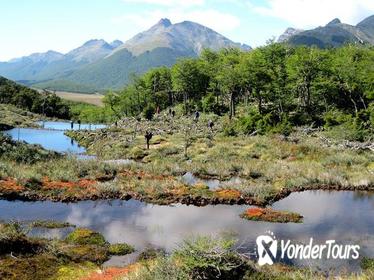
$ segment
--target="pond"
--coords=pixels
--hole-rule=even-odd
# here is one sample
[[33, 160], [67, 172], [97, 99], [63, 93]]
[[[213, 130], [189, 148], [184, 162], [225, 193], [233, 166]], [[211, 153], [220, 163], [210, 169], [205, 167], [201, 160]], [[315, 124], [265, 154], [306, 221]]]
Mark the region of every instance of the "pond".
[[35, 129], [27, 128], [14, 128], [14, 129], [6, 131], [4, 133], [11, 136], [14, 140], [24, 141], [30, 144], [38, 144], [46, 149], [55, 151], [63, 153], [69, 153], [80, 154], [85, 153], [85, 148], [79, 146], [77, 142], [68, 137], [64, 135], [64, 131], [60, 130]]
[[[125, 201], [88, 201], [71, 204], [48, 202], [40, 202], [0, 201], [0, 220], [17, 220], [52, 219], [67, 222], [99, 231], [111, 242], [127, 242], [134, 245], [138, 251], [151, 246], [165, 249], [169, 251], [176, 247], [183, 239], [193, 235], [216, 235], [224, 233], [232, 233], [238, 238], [241, 252], [254, 254], [256, 237], [268, 231], [272, 231], [278, 238], [307, 243], [312, 236], [317, 244], [321, 244], [328, 240], [334, 239], [340, 244], [357, 244], [361, 246], [360, 256], [374, 257], [374, 195], [363, 192], [341, 192], [307, 191], [302, 193], [295, 193], [273, 205], [274, 209], [298, 212], [305, 217], [303, 224], [276, 224], [243, 220], [238, 216], [248, 207], [223, 205], [200, 207], [180, 205], [166, 206], [159, 206], [147, 204], [135, 200]], [[359, 269], [359, 261], [349, 260], [321, 260], [311, 261], [293, 263], [302, 266], [310, 266], [315, 269], [347, 269], [353, 271]], [[44, 234], [48, 236], [62, 237], [68, 232], [64, 230], [45, 230]], [[114, 262], [125, 262], [124, 258], [116, 258]]]
[[238, 177], [234, 177], [230, 179], [225, 181], [221, 181], [217, 179], [203, 179], [196, 176], [190, 172], [186, 172], [181, 178], [181, 181], [186, 184], [191, 186], [195, 186], [199, 184], [202, 184], [206, 186], [211, 190], [215, 190], [223, 188], [225, 188], [229, 189], [236, 186], [241, 184], [241, 179]]
[[[15, 140], [25, 141], [30, 144], [38, 144], [46, 149], [55, 151], [63, 153], [83, 154], [86, 152], [85, 148], [79, 146], [77, 142], [68, 137], [64, 135], [64, 131], [71, 129], [71, 124], [67, 122], [37, 122], [45, 129], [20, 128], [16, 128], [3, 132], [10, 136]], [[81, 124], [81, 129], [101, 129], [106, 127], [106, 125], [90, 124]], [[82, 159], [90, 159], [93, 157], [86, 156], [82, 156]], [[74, 130], [78, 130], [78, 124], [74, 124]]]
[[100, 129], [108, 127], [107, 126], [103, 124], [84, 124], [78, 125], [78, 123], [73, 123], [73, 128], [71, 128], [71, 122], [59, 122], [53, 121], [55, 122], [49, 121], [45, 121], [47, 122], [39, 121], [41, 122], [37, 122], [41, 127], [46, 129], [61, 130], [93, 130]]

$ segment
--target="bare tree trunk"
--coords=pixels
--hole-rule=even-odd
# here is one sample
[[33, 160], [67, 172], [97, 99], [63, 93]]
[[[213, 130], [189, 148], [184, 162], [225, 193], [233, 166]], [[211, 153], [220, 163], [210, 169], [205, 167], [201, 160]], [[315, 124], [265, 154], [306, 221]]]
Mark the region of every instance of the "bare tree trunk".
[[230, 107], [229, 105], [230, 110], [230, 114], [229, 116], [230, 120], [232, 119], [234, 114], [233, 101], [233, 95], [235, 94], [231, 93], [230, 96]]
[[358, 109], [356, 101], [352, 98], [352, 95], [350, 90], [349, 89], [348, 96], [348, 97], [354, 106], [356, 117], [358, 113]]
[[361, 94], [359, 95], [360, 99], [360, 100], [363, 105], [365, 110], [367, 109], [366, 103], [365, 102]]
[[184, 107], [185, 111], [185, 115], [189, 114], [188, 113], [187, 106], [187, 93], [184, 93], [184, 105], [185, 109]]

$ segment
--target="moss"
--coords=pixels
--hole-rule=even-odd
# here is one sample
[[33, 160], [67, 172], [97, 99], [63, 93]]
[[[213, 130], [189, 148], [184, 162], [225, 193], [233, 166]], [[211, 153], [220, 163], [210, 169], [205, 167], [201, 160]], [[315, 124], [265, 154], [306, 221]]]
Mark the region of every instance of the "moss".
[[65, 241], [69, 243], [81, 245], [92, 245], [105, 246], [108, 244], [105, 239], [100, 233], [84, 228], [78, 228], [72, 232], [66, 237]]
[[60, 264], [59, 260], [53, 256], [43, 254], [25, 258], [23, 257], [14, 258], [10, 257], [0, 259], [0, 279], [15, 280], [45, 279], [49, 279], [53, 277], [56, 273]]
[[73, 225], [67, 222], [62, 222], [50, 220], [36, 220], [38, 221], [33, 221], [30, 225], [35, 228], [39, 228], [56, 229], [72, 227], [75, 227], [75, 225]]
[[66, 257], [70, 260], [76, 262], [84, 262], [88, 261], [93, 263], [100, 264], [104, 263], [105, 261], [109, 259], [109, 256], [107, 247], [102, 247], [94, 245], [75, 245], [71, 246], [62, 246], [61, 251], [62, 255]]
[[366, 257], [362, 259], [361, 264], [361, 268], [365, 270], [374, 270], [374, 259], [368, 258], [366, 258]]
[[291, 223], [289, 222], [297, 223], [301, 223], [304, 217], [299, 214], [285, 211], [276, 211], [272, 209], [268, 208], [250, 208], [244, 212], [241, 216], [243, 218], [249, 220], [258, 221], [262, 221], [278, 223]]
[[109, 254], [112, 255], [120, 256], [129, 254], [134, 252], [136, 250], [132, 246], [125, 243], [120, 243], [118, 244], [111, 244], [109, 247]]
[[64, 280], [81, 279], [87, 277], [94, 272], [98, 270], [98, 269], [97, 265], [90, 262], [86, 262], [84, 263], [80, 263], [78, 264], [72, 263], [61, 265], [58, 269], [57, 273], [53, 276], [52, 280]]

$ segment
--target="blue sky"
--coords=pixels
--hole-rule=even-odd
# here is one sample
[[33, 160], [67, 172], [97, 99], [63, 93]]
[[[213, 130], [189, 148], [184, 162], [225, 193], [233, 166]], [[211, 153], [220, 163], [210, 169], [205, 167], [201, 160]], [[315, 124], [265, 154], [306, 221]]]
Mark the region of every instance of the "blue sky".
[[217, 31], [235, 41], [245, 43], [255, 47], [261, 45], [274, 36], [278, 36], [289, 26], [306, 29], [325, 24], [336, 17], [349, 24], [356, 24], [362, 19], [374, 13], [374, 0], [201, 0], [63, 0], [0, 0], [0, 35], [2, 39], [0, 43], [0, 62], [36, 52], [42, 52], [52, 49], [64, 53], [83, 44], [87, 40], [96, 38], [111, 41], [117, 39], [125, 41], [156, 23], [161, 18], [168, 17], [173, 23], [185, 20], [196, 21]]

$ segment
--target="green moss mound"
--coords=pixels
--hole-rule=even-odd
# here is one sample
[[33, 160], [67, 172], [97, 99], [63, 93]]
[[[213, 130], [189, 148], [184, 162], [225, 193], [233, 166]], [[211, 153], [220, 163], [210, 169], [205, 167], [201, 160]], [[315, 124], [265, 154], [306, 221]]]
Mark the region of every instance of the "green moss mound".
[[84, 228], [78, 228], [71, 233], [66, 237], [65, 241], [72, 244], [85, 245], [90, 245], [105, 246], [108, 244], [105, 239], [100, 233]]
[[116, 244], [113, 244], [109, 246], [109, 254], [112, 255], [121, 256], [133, 253], [136, 250], [131, 245], [124, 243], [120, 243]]

